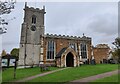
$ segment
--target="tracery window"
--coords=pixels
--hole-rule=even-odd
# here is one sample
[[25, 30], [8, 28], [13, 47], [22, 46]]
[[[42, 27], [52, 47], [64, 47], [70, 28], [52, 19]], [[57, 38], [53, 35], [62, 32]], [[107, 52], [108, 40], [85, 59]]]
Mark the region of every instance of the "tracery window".
[[87, 45], [85, 43], [81, 43], [83, 44], [80, 44], [81, 56], [83, 58], [87, 58]]

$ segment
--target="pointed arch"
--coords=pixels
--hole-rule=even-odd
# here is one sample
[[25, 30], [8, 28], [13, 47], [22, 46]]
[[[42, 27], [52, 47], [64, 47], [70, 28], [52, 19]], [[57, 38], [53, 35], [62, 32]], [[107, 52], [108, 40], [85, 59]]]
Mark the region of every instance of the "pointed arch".
[[69, 47], [65, 47], [67, 48], [63, 48], [57, 55], [56, 57], [57, 63], [56, 61], [58, 68], [59, 66], [62, 67], [74, 67], [79, 66], [79, 58], [77, 54], [74, 50], [75, 49], [73, 49]]

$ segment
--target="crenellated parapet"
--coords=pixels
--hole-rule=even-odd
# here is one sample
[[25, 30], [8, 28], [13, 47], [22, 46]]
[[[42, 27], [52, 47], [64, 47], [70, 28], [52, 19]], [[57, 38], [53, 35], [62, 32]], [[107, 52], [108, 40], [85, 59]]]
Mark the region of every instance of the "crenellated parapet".
[[84, 37], [76, 36], [72, 36], [66, 35], [62, 35], [58, 34], [60, 35], [54, 34], [48, 34], [48, 33], [43, 37], [48, 38], [57, 38], [68, 39], [81, 40], [91, 40], [91, 38], [90, 37], [82, 36]]
[[42, 7], [44, 8], [39, 9], [41, 8], [36, 8], [27, 6], [27, 3], [25, 3], [25, 9], [23, 10], [29, 10], [35, 12], [43, 12], [45, 14], [46, 13], [45, 10], [45, 6]]

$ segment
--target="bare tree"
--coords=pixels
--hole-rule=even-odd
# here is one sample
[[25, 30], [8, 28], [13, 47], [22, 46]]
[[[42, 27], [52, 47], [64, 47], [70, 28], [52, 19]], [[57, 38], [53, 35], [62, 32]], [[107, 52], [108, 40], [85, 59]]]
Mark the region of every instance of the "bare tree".
[[15, 6], [16, 0], [4, 0], [0, 1], [0, 34], [6, 33], [7, 28], [4, 26], [9, 24], [8, 23], [3, 17], [2, 19], [2, 15], [6, 14], [10, 14], [12, 10], [13, 10]]

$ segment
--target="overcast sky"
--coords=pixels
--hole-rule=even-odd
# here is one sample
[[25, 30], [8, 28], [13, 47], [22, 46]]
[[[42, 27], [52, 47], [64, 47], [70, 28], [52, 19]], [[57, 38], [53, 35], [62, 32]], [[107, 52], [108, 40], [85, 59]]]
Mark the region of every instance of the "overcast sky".
[[[28, 5], [36, 8], [42, 8], [42, 7], [44, 4], [46, 8], [45, 21], [45, 33], [67, 35], [79, 36], [82, 37], [82, 34], [85, 33], [85, 35], [92, 38], [92, 44], [95, 46], [97, 44], [103, 43], [108, 44], [111, 46], [113, 45], [111, 44], [118, 35], [118, 3], [112, 2], [73, 2], [75, 3], [67, 2], [49, 2], [45, 3], [39, 2], [34, 2], [30, 3], [29, 1]], [[2, 49], [5, 49], [8, 53], [14, 48], [19, 48], [20, 39], [21, 31], [21, 25], [23, 21], [24, 12], [23, 10], [24, 6], [24, 2], [18, 2], [17, 4], [16, 2], [15, 9], [8, 15], [4, 15], [4, 19], [5, 18], [9, 20], [9, 24], [7, 27], [8, 28], [7, 33], [3, 34], [2, 37]], [[15, 17], [17, 19], [11, 20], [9, 19], [11, 19]]]

